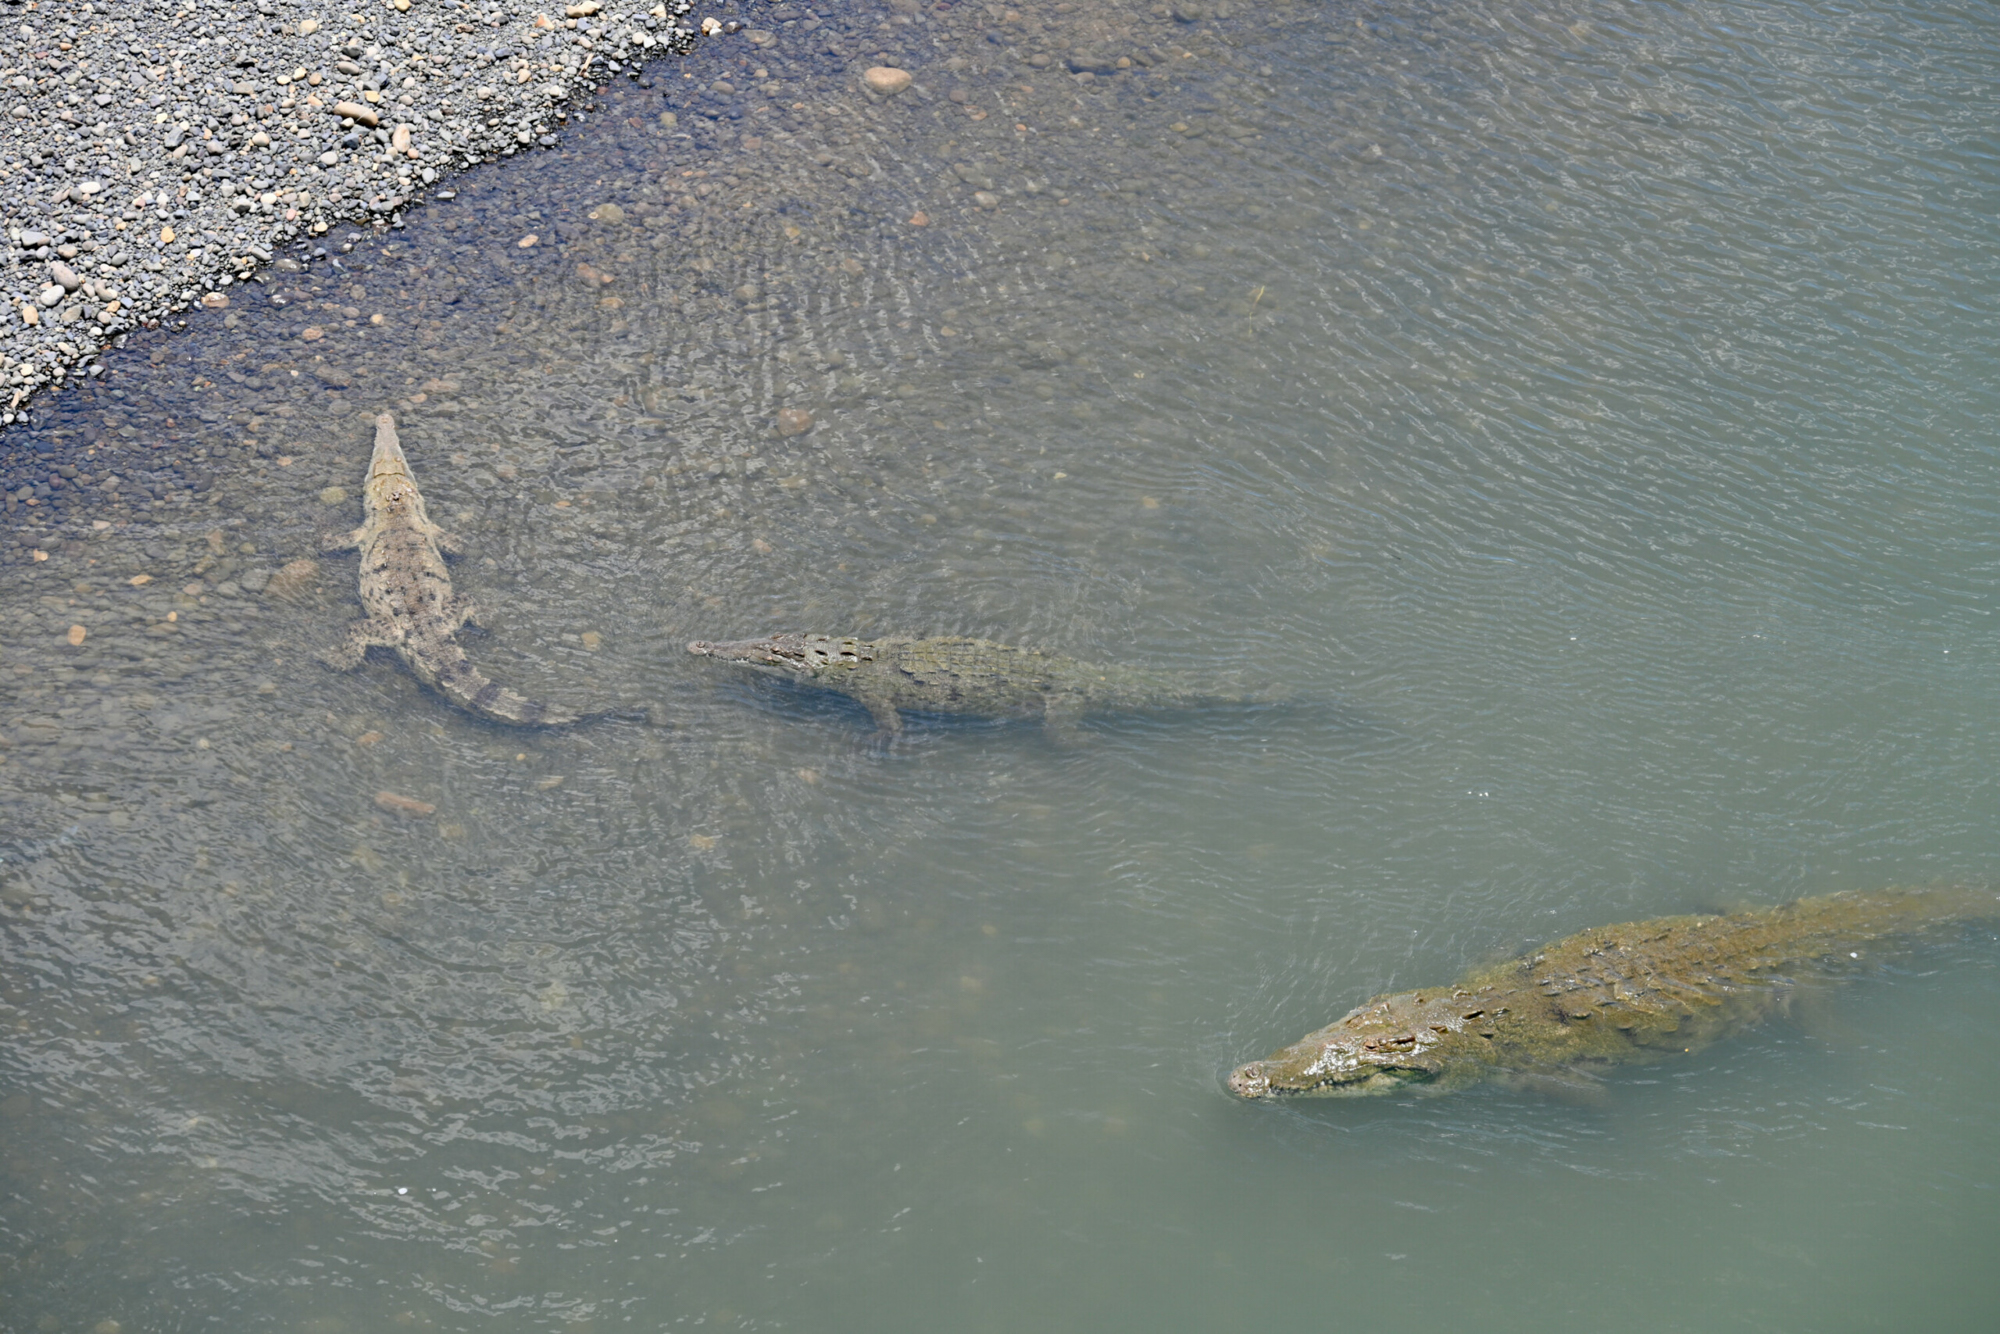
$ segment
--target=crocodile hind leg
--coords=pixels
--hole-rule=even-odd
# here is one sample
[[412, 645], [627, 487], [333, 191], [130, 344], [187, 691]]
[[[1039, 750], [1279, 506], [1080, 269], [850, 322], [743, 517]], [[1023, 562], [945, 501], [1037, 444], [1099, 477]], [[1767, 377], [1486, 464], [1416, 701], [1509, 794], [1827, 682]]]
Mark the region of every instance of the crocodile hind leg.
[[361, 664], [368, 648], [373, 646], [394, 647], [401, 643], [404, 637], [403, 630], [392, 622], [379, 619], [364, 619], [351, 624], [343, 640], [321, 653], [321, 659], [330, 668], [340, 671], [352, 670]]
[[447, 610], [447, 616], [451, 631], [455, 632], [469, 624], [478, 626], [481, 609], [475, 601], [465, 595], [454, 595]]

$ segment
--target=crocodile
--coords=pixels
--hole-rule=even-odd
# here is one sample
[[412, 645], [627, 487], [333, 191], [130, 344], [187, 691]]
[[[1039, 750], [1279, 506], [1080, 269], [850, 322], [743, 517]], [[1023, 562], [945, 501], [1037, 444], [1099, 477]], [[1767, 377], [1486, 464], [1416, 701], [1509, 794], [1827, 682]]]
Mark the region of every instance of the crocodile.
[[882, 733], [893, 736], [902, 729], [902, 710], [987, 717], [1039, 718], [1054, 736], [1067, 738], [1085, 714], [1192, 708], [1206, 705], [1267, 703], [1282, 696], [1276, 691], [1251, 692], [1223, 689], [1193, 674], [1087, 663], [1035, 648], [1010, 646], [968, 637], [858, 639], [814, 634], [782, 634], [738, 641], [689, 643], [687, 651], [846, 694], [867, 708]]
[[444, 555], [460, 551], [460, 543], [432, 522], [403, 452], [391, 413], [377, 416], [375, 441], [364, 488], [364, 523], [353, 531], [328, 537], [323, 545], [326, 551], [360, 550], [359, 591], [367, 617], [352, 624], [344, 640], [321, 656], [336, 671], [359, 667], [369, 647], [392, 648], [420, 681], [435, 688], [451, 702], [480, 717], [512, 726], [561, 726], [586, 718], [526, 697], [487, 678], [468, 659], [454, 636], [468, 623], [476, 623], [477, 609], [471, 601], [454, 593]]
[[1810, 978], [1835, 979], [1878, 946], [1906, 945], [1955, 923], [2000, 917], [2000, 896], [1989, 890], [1953, 888], [1848, 892], [1797, 900], [1787, 905], [1722, 914], [1667, 917], [1585, 930], [1502, 965], [1474, 971], [1453, 985], [1378, 996], [1265, 1059], [1244, 1064], [1227, 1076], [1228, 1090], [1245, 1099], [1449, 1093], [1489, 1079], [1555, 1088], [1588, 1089], [1594, 1070], [1620, 1064], [1652, 1062], [1690, 1053], [1754, 1024], [1785, 1004], [1796, 984]]

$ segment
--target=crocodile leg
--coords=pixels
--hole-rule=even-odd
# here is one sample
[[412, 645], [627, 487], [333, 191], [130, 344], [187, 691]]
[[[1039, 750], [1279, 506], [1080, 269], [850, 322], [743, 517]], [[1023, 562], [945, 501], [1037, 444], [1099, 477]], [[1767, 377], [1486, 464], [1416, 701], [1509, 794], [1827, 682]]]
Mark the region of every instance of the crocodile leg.
[[1501, 1076], [1499, 1081], [1520, 1091], [1538, 1094], [1569, 1105], [1604, 1110], [1610, 1106], [1610, 1093], [1603, 1080], [1586, 1071], [1571, 1068], [1565, 1069], [1514, 1071]]
[[894, 738], [902, 731], [902, 720], [893, 699], [888, 693], [874, 690], [858, 689], [853, 692], [853, 697], [867, 708], [884, 738]]
[[391, 621], [377, 618], [357, 621], [351, 624], [347, 634], [340, 643], [328, 649], [320, 655], [323, 662], [333, 670], [346, 671], [359, 666], [363, 660], [367, 649], [374, 646], [395, 647], [404, 640], [404, 629]]
[[1084, 701], [1080, 695], [1064, 692], [1043, 695], [1043, 723], [1046, 734], [1057, 743], [1065, 746], [1080, 744], [1083, 738], [1078, 726], [1084, 713]]
[[336, 532], [323, 534], [320, 540], [320, 548], [323, 553], [331, 553], [357, 549], [367, 534], [367, 528], [363, 526], [344, 532]]
[[468, 624], [478, 625], [480, 610], [478, 605], [472, 598], [462, 595], [454, 595], [447, 612], [447, 620], [451, 631], [455, 632]]

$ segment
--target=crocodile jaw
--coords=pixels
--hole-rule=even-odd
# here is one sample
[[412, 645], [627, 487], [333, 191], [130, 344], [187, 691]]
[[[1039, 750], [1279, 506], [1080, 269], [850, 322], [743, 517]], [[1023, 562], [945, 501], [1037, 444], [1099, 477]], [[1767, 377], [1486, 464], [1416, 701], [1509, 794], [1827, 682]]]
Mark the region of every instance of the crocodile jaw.
[[387, 413], [378, 418], [376, 439], [364, 487], [364, 506], [371, 511], [385, 511], [420, 500], [407, 460]]
[[1435, 1071], [1407, 1067], [1385, 1067], [1355, 1058], [1354, 1054], [1330, 1047], [1301, 1070], [1296, 1062], [1277, 1058], [1246, 1063], [1232, 1072], [1225, 1081], [1230, 1092], [1241, 1098], [1274, 1100], [1291, 1097], [1371, 1097], [1414, 1091], [1435, 1078]]
[[1354, 1011], [1340, 1021], [1268, 1056], [1238, 1067], [1227, 1080], [1231, 1092], [1247, 1099], [1275, 1099], [1293, 1097], [1364, 1097], [1448, 1091], [1477, 1077], [1467, 1063], [1457, 1017], [1408, 1005], [1409, 997], [1386, 997]]
[[707, 641], [694, 641], [687, 644], [687, 650], [690, 654], [710, 657], [751, 667], [778, 669], [784, 665], [771, 639], [715, 642]]
[[741, 641], [693, 641], [686, 646], [690, 653], [786, 675], [817, 678], [829, 669], [853, 668], [873, 661], [872, 646], [854, 640], [818, 635], [783, 634]]

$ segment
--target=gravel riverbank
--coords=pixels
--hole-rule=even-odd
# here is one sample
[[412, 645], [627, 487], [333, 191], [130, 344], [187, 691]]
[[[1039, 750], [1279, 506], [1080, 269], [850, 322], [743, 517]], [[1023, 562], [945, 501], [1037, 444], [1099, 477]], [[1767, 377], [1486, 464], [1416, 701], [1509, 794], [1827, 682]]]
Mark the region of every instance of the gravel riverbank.
[[147, 5], [34, 1], [0, 11], [0, 206], [5, 212], [5, 311], [0, 313], [0, 425], [13, 425], [35, 391], [76, 374], [97, 374], [91, 361], [122, 332], [156, 325], [197, 302], [224, 306], [234, 285], [265, 265], [297, 263], [280, 252], [293, 242], [314, 242], [342, 220], [390, 221], [458, 170], [555, 141], [573, 94], [650, 57], [686, 52], [697, 40], [688, 0], [587, 0], [538, 8], [476, 0], [371, 0], [347, 12], [300, 0], [174, 0]]
[[[680, 20], [685, 33], [717, 20], [723, 34], [692, 59], [659, 58], [635, 71], [627, 42], [618, 73], [556, 100], [551, 149], [491, 138], [432, 153], [444, 121], [411, 136], [421, 160], [366, 158], [286, 177], [294, 200], [221, 193], [229, 176], [263, 162], [240, 149], [153, 159], [172, 186], [164, 219], [144, 164], [126, 177], [127, 207], [47, 204], [65, 157], [0, 168], [0, 186], [66, 222], [73, 258], [0, 245], [22, 291], [63, 290], [29, 327], [1, 308], [9, 423], [0, 442], [0, 559], [53, 571], [107, 533], [192, 522], [207, 528], [241, 508], [289, 513], [321, 488], [352, 486], [357, 465], [326, 447], [361, 413], [469, 414], [455, 428], [510, 432], [501, 422], [539, 411], [514, 398], [524, 364], [531, 386], [573, 384], [597, 339], [640, 341], [677, 385], [664, 399], [626, 394], [632, 363], [613, 357], [581, 401], [653, 417], [698, 404], [699, 476], [732, 451], [748, 458], [766, 442], [738, 435], [746, 421], [833, 458], [841, 417], [884, 395], [927, 421], [957, 419], [965, 392], [956, 371], [928, 380], [918, 368], [1003, 356], [1043, 404], [1067, 393], [1049, 378], [1083, 352], [1051, 343], [1084, 276], [1072, 260], [1078, 237], [1124, 235], [1120, 263], [1090, 279], [1139, 292], [1167, 286], [1238, 328], [1268, 316], [1280, 302], [1220, 272], [1238, 259], [1204, 244], [1186, 209], [1223, 164], [1269, 153], [1264, 131], [1287, 123], [1272, 71], [1242, 59], [1240, 24], [1225, 10], [1106, 0], [1085, 10], [1067, 0], [1028, 11], [886, 0], [842, 6], [715, 0]], [[936, 270], [987, 271], [1002, 262], [1027, 266], [1006, 280], [1064, 296], [1013, 331], [978, 325], [946, 300], [919, 333], [904, 305]], [[436, 203], [407, 216], [372, 209], [387, 180], [421, 182], [429, 169]], [[1380, 165], [1379, 135], [1362, 120], [1338, 134], [1340, 159]], [[866, 337], [836, 324], [893, 297], [897, 319]], [[97, 306], [48, 280], [56, 261], [96, 288]], [[1273, 1], [1254, 22], [1308, 21], [1309, 7]], [[290, 112], [355, 90], [306, 82]], [[314, 132], [334, 117], [310, 118], [251, 122]], [[64, 369], [69, 392], [25, 397]], [[512, 149], [513, 157], [447, 180], [446, 174]], [[203, 215], [196, 194], [244, 206]], [[881, 435], [873, 425], [851, 437], [864, 454]], [[315, 234], [335, 209], [367, 210]], [[657, 28], [654, 52], [688, 38]], [[270, 263], [233, 248], [262, 245]]]

